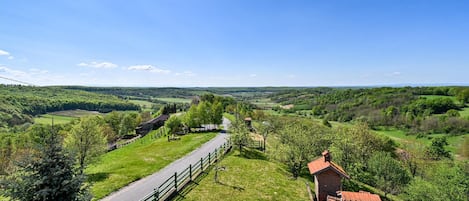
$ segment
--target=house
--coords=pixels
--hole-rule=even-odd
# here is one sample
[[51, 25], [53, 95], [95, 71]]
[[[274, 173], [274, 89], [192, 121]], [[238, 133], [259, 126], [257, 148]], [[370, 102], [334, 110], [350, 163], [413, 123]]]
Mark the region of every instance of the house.
[[343, 170], [343, 168], [336, 164], [331, 161], [331, 157], [330, 152], [326, 150], [322, 153], [322, 157], [319, 158], [307, 164], [310, 172], [314, 177], [315, 183], [315, 187], [316, 199], [319, 201], [326, 201], [328, 195], [337, 196], [337, 192], [342, 190], [342, 184], [341, 180], [344, 178], [350, 179], [349, 175]]
[[331, 161], [331, 155], [329, 151], [325, 150], [320, 158], [308, 163], [308, 168], [310, 172], [314, 177], [315, 183], [315, 192], [317, 201], [381, 201], [380, 196], [363, 191], [357, 192], [342, 191], [342, 178], [350, 179], [350, 176], [345, 172], [343, 168]]

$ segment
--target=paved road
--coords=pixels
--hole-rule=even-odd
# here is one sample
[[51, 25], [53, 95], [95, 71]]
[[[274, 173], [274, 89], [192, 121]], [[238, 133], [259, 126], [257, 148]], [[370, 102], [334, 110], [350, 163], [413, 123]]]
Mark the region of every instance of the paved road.
[[[151, 175], [132, 183], [129, 185], [117, 191], [102, 199], [102, 201], [134, 201], [142, 199], [145, 196], [153, 192], [154, 188], [160, 185], [167, 179], [173, 175], [176, 171], [179, 173], [189, 166], [189, 164], [194, 164], [201, 160], [200, 158], [204, 157], [227, 141], [227, 137], [226, 132], [222, 132], [219, 134], [215, 138], [204, 144], [199, 148], [180, 159], [175, 161], [159, 171]], [[223, 120], [223, 125], [226, 130], [229, 127], [230, 123], [225, 117]]]

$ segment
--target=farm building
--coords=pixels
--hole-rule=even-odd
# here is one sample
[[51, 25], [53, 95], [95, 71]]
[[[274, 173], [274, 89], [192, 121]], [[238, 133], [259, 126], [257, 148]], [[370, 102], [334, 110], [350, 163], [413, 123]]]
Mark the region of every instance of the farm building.
[[164, 114], [157, 117], [146, 122], [140, 124], [136, 129], [136, 134], [139, 135], [145, 136], [147, 134], [152, 130], [155, 130], [163, 126], [164, 126], [165, 121], [169, 119], [169, 115], [168, 114]]
[[366, 192], [354, 192], [342, 191], [342, 178], [350, 179], [350, 177], [343, 169], [343, 168], [331, 161], [331, 155], [327, 149], [322, 153], [322, 157], [319, 158], [307, 164], [310, 172], [314, 176], [316, 200], [319, 201], [366, 201], [381, 201], [380, 196]]

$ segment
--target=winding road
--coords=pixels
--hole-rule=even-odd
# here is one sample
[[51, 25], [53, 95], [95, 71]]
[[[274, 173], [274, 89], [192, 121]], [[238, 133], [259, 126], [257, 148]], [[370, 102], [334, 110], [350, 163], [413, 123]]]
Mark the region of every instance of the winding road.
[[230, 126], [230, 122], [227, 118], [223, 118], [223, 126], [225, 130], [211, 140], [192, 152], [182, 158], [175, 161], [159, 171], [151, 175], [139, 180], [132, 183], [126, 186], [102, 199], [102, 201], [134, 201], [142, 199], [145, 196], [153, 192], [154, 188], [160, 185], [167, 179], [172, 176], [175, 172], [179, 173], [189, 166], [189, 164], [194, 164], [198, 162], [203, 157], [225, 143], [228, 137], [226, 133], [226, 129]]

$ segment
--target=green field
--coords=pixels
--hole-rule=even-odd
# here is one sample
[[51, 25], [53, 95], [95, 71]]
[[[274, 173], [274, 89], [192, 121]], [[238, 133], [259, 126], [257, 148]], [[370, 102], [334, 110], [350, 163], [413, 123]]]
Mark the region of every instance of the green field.
[[138, 100], [129, 100], [129, 102], [139, 105], [142, 109], [151, 109], [151, 108], [154, 103], [148, 101]]
[[132, 182], [149, 175], [163, 168], [172, 162], [182, 157], [216, 136], [218, 133], [189, 134], [181, 137], [181, 140], [168, 142], [166, 138], [151, 139], [151, 137], [156, 131], [152, 131], [151, 133], [133, 143], [122, 148], [105, 154], [98, 160], [87, 168], [85, 172], [89, 177], [89, 181], [93, 184], [91, 190], [95, 199], [99, 199], [123, 187]]
[[447, 150], [451, 151], [454, 156], [455, 153], [456, 155], [459, 148], [463, 142], [465, 137], [469, 137], [469, 134], [461, 135], [457, 136], [453, 136], [446, 134], [433, 134], [429, 135], [426, 137], [418, 138], [417, 139], [415, 135], [406, 135], [406, 132], [401, 130], [393, 129], [391, 129], [387, 130], [381, 130], [375, 131], [376, 133], [390, 137], [392, 139], [397, 142], [400, 146], [404, 148], [408, 145], [419, 143], [423, 145], [427, 146], [431, 145], [431, 141], [433, 137], [447, 136], [447, 140], [449, 144], [446, 148]]
[[41, 115], [33, 119], [35, 123], [40, 124], [47, 124], [51, 125], [52, 123], [52, 119], [54, 124], [65, 124], [70, 122], [75, 119], [77, 119], [77, 117], [64, 116], [49, 114], [44, 114], [46, 115]]
[[465, 118], [469, 118], [469, 108], [462, 108], [464, 109], [459, 112], [461, 116], [461, 117]]
[[280, 105], [270, 100], [272, 99], [269, 98], [261, 98], [259, 99], [255, 99], [250, 101], [250, 103], [251, 103], [261, 108], [271, 108], [277, 106], [279, 106]]
[[181, 98], [155, 98], [158, 100], [171, 103], [190, 103], [192, 100], [191, 99]]
[[225, 171], [218, 171], [218, 184], [214, 180], [215, 170], [212, 169], [197, 185], [189, 186], [183, 193], [184, 197], [180, 196], [175, 200], [221, 200], [249, 200], [309, 200], [307, 192], [305, 182], [309, 183], [314, 192], [314, 184], [312, 178], [303, 178], [293, 179], [284, 166], [278, 163], [266, 160], [263, 154], [256, 150], [245, 149], [249, 153], [241, 157], [237, 149], [232, 152], [217, 165], [219, 167], [225, 167]]
[[459, 102], [456, 98], [455, 96], [450, 96], [434, 95], [422, 95], [419, 97], [424, 97], [430, 100], [436, 99], [439, 98], [449, 98], [455, 102], [455, 103], [459, 103]]
[[67, 110], [63, 111], [53, 112], [38, 116], [33, 119], [35, 123], [42, 124], [52, 124], [52, 118], [54, 123], [55, 124], [65, 124], [70, 122], [83, 116], [92, 115], [99, 115], [100, 113], [95, 111], [77, 110]]

